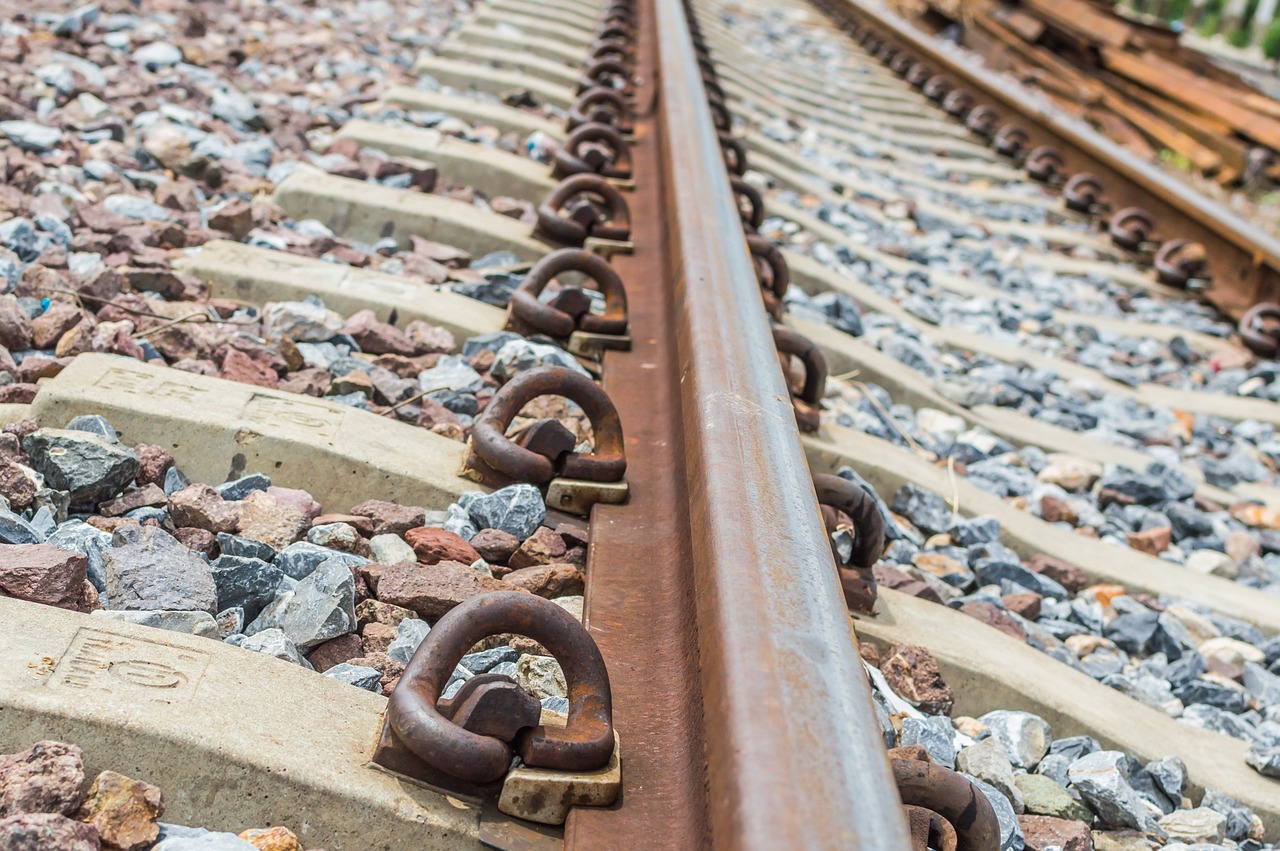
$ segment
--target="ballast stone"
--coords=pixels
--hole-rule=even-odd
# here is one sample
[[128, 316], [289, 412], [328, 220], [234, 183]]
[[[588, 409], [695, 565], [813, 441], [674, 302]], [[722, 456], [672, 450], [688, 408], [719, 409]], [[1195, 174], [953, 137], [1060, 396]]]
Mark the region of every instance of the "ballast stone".
[[139, 470], [139, 458], [133, 450], [87, 432], [42, 428], [26, 436], [22, 444], [31, 459], [32, 467], [44, 477], [48, 487], [69, 492], [72, 504], [89, 504], [112, 498], [134, 480]]
[[104, 553], [106, 608], [120, 610], [149, 611], [202, 611], [214, 615], [217, 611], [217, 590], [209, 564], [159, 527], [123, 526], [113, 534], [113, 546]]

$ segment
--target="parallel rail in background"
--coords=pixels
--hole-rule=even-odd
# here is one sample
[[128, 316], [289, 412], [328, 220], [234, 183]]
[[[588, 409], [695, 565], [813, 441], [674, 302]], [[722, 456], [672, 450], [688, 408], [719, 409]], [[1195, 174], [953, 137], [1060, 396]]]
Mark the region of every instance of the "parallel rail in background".
[[1200, 243], [1205, 249], [1211, 281], [1203, 297], [1236, 320], [1256, 304], [1280, 300], [1280, 242], [1226, 207], [1213, 201], [1080, 122], [1056, 113], [1048, 102], [1037, 98], [1010, 79], [985, 68], [913, 26], [874, 0], [815, 0], [815, 5], [851, 33], [865, 29], [946, 79], [953, 89], [967, 89], [973, 96], [973, 106], [988, 106], [996, 111], [995, 127], [1011, 125], [1021, 128], [1028, 138], [1022, 153], [1041, 146], [1053, 146], [1062, 157], [1062, 177], [1085, 173], [1099, 177], [1110, 213], [1137, 206], [1150, 214], [1155, 226], [1148, 240], [1161, 243], [1182, 239]]

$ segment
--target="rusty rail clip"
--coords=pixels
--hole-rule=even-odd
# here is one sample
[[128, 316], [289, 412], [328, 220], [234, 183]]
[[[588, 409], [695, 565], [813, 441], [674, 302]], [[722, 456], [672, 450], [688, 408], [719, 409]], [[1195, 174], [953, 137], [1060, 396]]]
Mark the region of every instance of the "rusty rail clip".
[[1056, 181], [1062, 174], [1064, 167], [1064, 161], [1060, 152], [1052, 146], [1044, 145], [1031, 149], [1024, 162], [1024, 168], [1029, 176], [1038, 181], [1048, 183]]
[[831, 544], [847, 606], [854, 611], [870, 612], [874, 607], [878, 592], [873, 569], [885, 549], [886, 531], [884, 520], [873, 496], [860, 486], [836, 475], [817, 473], [812, 476], [824, 524], [830, 537], [847, 525], [854, 533], [853, 549], [848, 561], [843, 560], [833, 538]]
[[[477, 596], [451, 609], [434, 625], [413, 655], [387, 705], [381, 736], [372, 761], [403, 774], [468, 795], [493, 796], [511, 765], [513, 749], [529, 767], [578, 772], [599, 769], [609, 762], [614, 750], [611, 695], [607, 669], [593, 638], [572, 615], [555, 603], [532, 594], [500, 590]], [[469, 680], [452, 699], [439, 697], [460, 660], [480, 640], [506, 632], [526, 636], [540, 643], [561, 665], [568, 688], [568, 719], [565, 728], [539, 726], [541, 708], [537, 700], [504, 675], [482, 675]]]
[[743, 226], [749, 233], [757, 231], [765, 217], [765, 207], [763, 199], [759, 191], [742, 177], [735, 174], [730, 174], [729, 179], [731, 187]]
[[747, 154], [745, 146], [740, 140], [724, 132], [718, 134], [723, 157], [726, 167], [731, 174], [742, 176], [747, 169]]
[[776, 319], [781, 317], [784, 311], [784, 298], [789, 282], [789, 270], [785, 260], [777, 246], [768, 239], [757, 234], [752, 233], [746, 235], [747, 246], [752, 256], [767, 311]]
[[569, 111], [567, 126], [571, 131], [586, 123], [603, 123], [614, 127], [626, 136], [632, 133], [631, 119], [631, 108], [622, 94], [614, 90], [603, 87], [594, 87], [581, 93]]
[[[816, 432], [820, 425], [820, 404], [825, 391], [827, 375], [827, 366], [824, 355], [810, 339], [791, 329], [775, 325], [772, 329], [773, 338], [782, 362], [783, 372], [792, 400], [798, 427], [804, 432]], [[793, 386], [791, 363], [793, 357], [798, 358], [804, 366], [804, 381], [799, 391]]]
[[575, 127], [565, 138], [554, 159], [552, 177], [558, 179], [581, 173], [597, 174], [607, 178], [624, 180], [631, 178], [632, 166], [629, 146], [621, 132], [611, 125], [598, 122], [586, 122]]
[[[584, 374], [561, 366], [540, 366], [518, 374], [499, 389], [474, 425], [464, 473], [494, 487], [522, 481], [546, 488], [548, 504], [558, 509], [585, 515], [596, 502], [615, 504], [626, 501], [627, 485], [623, 479], [626, 468], [623, 434], [618, 412], [604, 390]], [[594, 449], [590, 455], [573, 451], [559, 451], [553, 459], [514, 442], [505, 435], [515, 417], [531, 400], [544, 395], [562, 396], [580, 405], [592, 424]]]
[[943, 110], [954, 117], [961, 118], [969, 113], [975, 102], [974, 96], [965, 89], [952, 89], [944, 96], [942, 104]]
[[1138, 251], [1150, 237], [1155, 228], [1154, 220], [1146, 210], [1138, 207], [1127, 207], [1116, 212], [1108, 221], [1108, 231], [1113, 243], [1129, 250]]
[[994, 136], [992, 143], [994, 148], [998, 153], [1016, 160], [1025, 150], [1030, 141], [1028, 133], [1021, 126], [1011, 123], [1001, 126]]
[[912, 830], [913, 851], [998, 851], [1001, 839], [999, 822], [994, 809], [981, 790], [959, 773], [929, 762], [926, 758], [904, 758], [906, 749], [894, 749], [889, 752], [891, 768]]
[[601, 87], [624, 94], [631, 89], [631, 71], [625, 64], [614, 59], [600, 59], [592, 62], [584, 69], [578, 80], [575, 94], [581, 94], [593, 88]]
[[[629, 211], [626, 202], [618, 190], [598, 174], [577, 174], [564, 179], [538, 207], [535, 234], [564, 245], [581, 246], [590, 237], [609, 240], [626, 241], [630, 236]], [[569, 216], [560, 215], [561, 209], [567, 209]]]
[[1243, 342], [1252, 352], [1260, 357], [1274, 359], [1280, 356], [1280, 304], [1272, 302], [1264, 302], [1251, 307], [1242, 317], [1238, 324], [1238, 330]]
[[1078, 212], [1089, 213], [1102, 204], [1105, 191], [1100, 178], [1088, 172], [1080, 172], [1068, 179], [1062, 190], [1063, 201], [1067, 208]]
[[996, 123], [999, 119], [998, 114], [994, 108], [985, 104], [973, 108], [965, 118], [965, 126], [972, 132], [985, 138], [990, 138], [995, 134]]
[[[565, 248], [547, 254], [535, 263], [512, 296], [509, 308], [509, 326], [523, 334], [537, 332], [566, 343], [575, 354], [596, 355], [605, 348], [625, 350], [630, 349], [630, 339], [626, 337], [628, 326], [626, 293], [621, 278], [608, 262], [596, 254], [578, 248]], [[558, 276], [568, 272], [577, 272], [594, 281], [606, 300], [603, 314], [597, 315], [590, 312], [590, 302], [577, 286], [567, 289], [550, 304], [538, 299], [546, 286]], [[579, 338], [575, 347], [575, 335]]]
[[1185, 289], [1193, 279], [1202, 282], [1202, 286], [1208, 282], [1208, 267], [1207, 252], [1202, 244], [1184, 239], [1173, 239], [1163, 243], [1158, 250], [1153, 261], [1159, 283]]

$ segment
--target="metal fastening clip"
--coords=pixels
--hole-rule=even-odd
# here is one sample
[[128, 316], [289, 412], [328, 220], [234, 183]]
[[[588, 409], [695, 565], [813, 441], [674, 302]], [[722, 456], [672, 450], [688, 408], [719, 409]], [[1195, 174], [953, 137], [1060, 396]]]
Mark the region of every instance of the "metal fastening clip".
[[[627, 486], [624, 480], [626, 462], [621, 424], [616, 408], [602, 388], [582, 373], [560, 366], [542, 366], [520, 373], [500, 388], [474, 425], [464, 474], [495, 487], [517, 482], [524, 482], [547, 488], [548, 499], [555, 508], [585, 515], [596, 502], [619, 503], [626, 500]], [[555, 457], [549, 457], [512, 441], [505, 434], [514, 418], [527, 403], [542, 395], [562, 396], [581, 406], [592, 424], [594, 451], [589, 455], [557, 449]]]
[[[608, 806], [620, 788], [620, 767], [612, 721], [611, 692], [607, 670], [596, 644], [579, 622], [559, 605], [532, 594], [500, 591], [477, 596], [453, 608], [437, 621], [413, 655], [387, 705], [373, 762], [393, 771], [465, 796], [487, 798], [501, 795], [497, 806], [505, 813], [544, 823], [562, 823], [570, 806]], [[568, 713], [565, 726], [543, 726], [540, 702], [507, 676], [495, 674], [474, 676], [451, 698], [441, 699], [441, 693], [462, 656], [485, 637], [512, 632], [536, 640], [560, 663], [567, 683]], [[509, 771], [514, 753], [519, 755], [526, 768]]]

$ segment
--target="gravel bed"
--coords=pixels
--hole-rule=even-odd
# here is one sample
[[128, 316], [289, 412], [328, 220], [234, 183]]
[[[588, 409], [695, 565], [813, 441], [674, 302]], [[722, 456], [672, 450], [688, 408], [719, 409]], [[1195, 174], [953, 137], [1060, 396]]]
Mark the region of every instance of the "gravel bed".
[[951, 716], [956, 695], [940, 674], [936, 660], [925, 647], [907, 644], [890, 646], [883, 656], [868, 644], [861, 645], [873, 687], [873, 695], [886, 746], [899, 749], [894, 756], [922, 755], [936, 764], [961, 772], [982, 791], [994, 807], [1001, 826], [1001, 851], [1050, 848], [1130, 851], [1235, 848], [1251, 851], [1276, 848], [1266, 842], [1262, 821], [1238, 801], [1210, 787], [1195, 804], [1187, 795], [1186, 767], [1176, 755], [1144, 763], [1124, 751], [1106, 749], [1090, 735], [1055, 737], [1050, 724], [1032, 713], [996, 708], [979, 717]]
[[[533, 485], [515, 485], [487, 494], [474, 490], [440, 511], [372, 499], [350, 507], [348, 513], [327, 513], [307, 491], [273, 486], [268, 476], [256, 472], [218, 485], [190, 482], [161, 446], [124, 446], [103, 417], [74, 418], [65, 429], [39, 428], [29, 419], [0, 431], [0, 491], [6, 502], [0, 510], [0, 526], [13, 543], [0, 546], [0, 594], [147, 626], [202, 636], [283, 660], [378, 694], [391, 692], [415, 649], [438, 618], [455, 605], [490, 590], [521, 590], [551, 598], [581, 619], [587, 539], [586, 527], [568, 521], [549, 529], [544, 499]], [[445, 691], [450, 694], [477, 673], [509, 673], [552, 709], [565, 710], [565, 682], [556, 661], [529, 639], [501, 635], [463, 659]]]
[[298, 851], [308, 847], [287, 827], [248, 828], [237, 834], [162, 822], [165, 806], [162, 788], [106, 769], [87, 783], [82, 750], [77, 745], [54, 741], [40, 741], [20, 753], [0, 754], [0, 846], [11, 851], [98, 851], [102, 848], [124, 851]]
[[[1000, 542], [1001, 525], [990, 516], [960, 517], [944, 498], [907, 483], [887, 503], [876, 497], [890, 543], [874, 572], [881, 585], [953, 607], [1141, 702], [1191, 725], [1230, 735], [1252, 744], [1246, 761], [1263, 775], [1280, 778], [1280, 637], [1268, 638], [1248, 624], [1190, 600], [1128, 592], [1121, 584], [1091, 583], [1078, 567], [1040, 553], [1026, 560]], [[875, 491], [850, 468], [842, 468], [840, 475]]]

